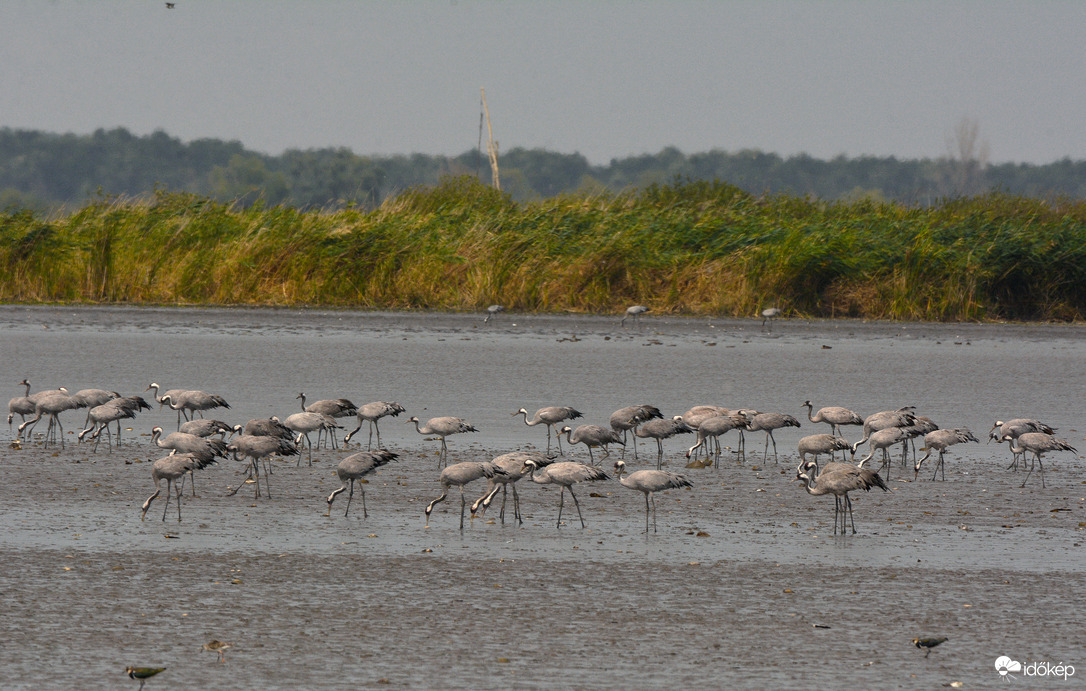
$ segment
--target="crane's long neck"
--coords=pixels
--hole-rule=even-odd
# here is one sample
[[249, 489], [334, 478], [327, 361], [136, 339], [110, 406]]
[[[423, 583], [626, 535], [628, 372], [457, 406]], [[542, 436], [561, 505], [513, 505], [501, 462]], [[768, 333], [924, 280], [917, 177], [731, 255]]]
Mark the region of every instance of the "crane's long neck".
[[298, 397], [300, 400], [301, 410], [306, 413], [306, 398], [304, 394], [300, 394]]
[[1008, 440], [1009, 447], [1013, 454], [1018, 454], [1023, 453], [1023, 449], [1020, 447], [1015, 447], [1018, 442], [1018, 438]]
[[567, 442], [571, 445], [574, 443], [572, 439], [572, 431], [568, 427], [563, 430], [559, 430], [557, 435], [559, 440], [564, 433], [567, 438]]
[[818, 422], [822, 420], [816, 420], [813, 416], [813, 405], [809, 403], [804, 405], [808, 410], [808, 419], [812, 422]]
[[533, 426], [533, 422], [530, 422], [528, 419], [526, 410], [522, 409], [513, 415], [522, 415], [524, 422], [527, 426]]
[[30, 393], [31, 384], [28, 380], [24, 380], [22, 383], [25, 387], [24, 397], [29, 397]]

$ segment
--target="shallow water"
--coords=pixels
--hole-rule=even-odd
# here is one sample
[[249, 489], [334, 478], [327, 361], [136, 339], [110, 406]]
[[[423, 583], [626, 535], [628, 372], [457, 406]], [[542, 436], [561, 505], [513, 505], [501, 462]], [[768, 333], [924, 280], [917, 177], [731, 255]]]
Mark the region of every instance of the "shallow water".
[[[484, 326], [480, 315], [319, 311], [33, 307], [0, 306], [0, 382], [31, 379], [35, 388], [107, 388], [133, 395], [155, 380], [165, 388], [199, 388], [224, 395], [233, 407], [213, 415], [232, 423], [298, 411], [296, 396], [400, 401], [409, 413], [382, 421], [383, 444], [402, 456], [366, 484], [367, 519], [357, 495], [346, 518], [344, 494], [324, 516], [341, 450], [314, 452], [314, 466], [277, 461], [269, 498], [255, 500], [248, 486], [232, 497], [241, 464], [228, 460], [199, 474], [196, 499], [185, 493], [180, 524], [172, 500], [163, 523], [161, 497], [141, 523], [139, 507], [150, 492], [151, 426], [177, 424], [168, 409], [141, 414], [113, 454], [73, 443], [83, 411], [65, 412], [66, 450], [43, 449], [39, 442], [0, 452], [0, 552], [3, 556], [1, 634], [22, 651], [0, 661], [5, 686], [39, 686], [43, 659], [63, 673], [62, 686], [117, 687], [125, 664], [169, 666], [148, 688], [421, 686], [656, 687], [666, 684], [747, 687], [860, 684], [877, 688], [992, 685], [996, 656], [1086, 666], [1084, 624], [1086, 473], [1078, 453], [1045, 458], [1046, 484], [1007, 469], [1007, 447], [972, 443], [949, 450], [945, 483], [892, 466], [889, 493], [854, 495], [857, 536], [833, 537], [832, 500], [807, 495], [793, 478], [799, 437], [829, 429], [806, 421], [802, 401], [847, 406], [864, 414], [909, 404], [945, 427], [968, 426], [983, 441], [996, 418], [1037, 417], [1059, 428], [1059, 436], [1078, 443], [1086, 330], [1078, 326], [958, 325], [780, 321], [763, 331], [758, 321], [646, 317], [639, 328], [620, 329], [617, 318], [502, 314]], [[525, 525], [499, 522], [497, 505], [459, 531], [459, 495], [455, 487], [424, 526], [423, 508], [440, 493], [435, 443], [402, 422], [408, 415], [465, 417], [481, 431], [449, 438], [451, 463], [545, 445], [545, 432], [510, 415], [515, 409], [570, 404], [586, 414], [579, 422], [604, 424], [613, 409], [648, 402], [672, 416], [702, 403], [788, 412], [804, 423], [775, 433], [781, 463], [761, 459], [764, 434], [750, 433], [744, 461], [727, 454], [718, 468], [681, 470], [690, 437], [664, 442], [668, 467], [688, 475], [695, 488], [658, 495], [658, 533], [644, 535], [644, 497], [611, 481], [576, 488], [587, 528], [582, 530], [567, 496], [562, 528], [556, 531], [557, 489], [520, 482]], [[213, 637], [233, 642], [224, 666], [198, 647]], [[933, 634], [951, 638], [925, 658], [909, 641]], [[640, 456], [642, 465], [654, 458], [655, 444], [641, 441]], [[484, 489], [468, 486], [469, 503]]]

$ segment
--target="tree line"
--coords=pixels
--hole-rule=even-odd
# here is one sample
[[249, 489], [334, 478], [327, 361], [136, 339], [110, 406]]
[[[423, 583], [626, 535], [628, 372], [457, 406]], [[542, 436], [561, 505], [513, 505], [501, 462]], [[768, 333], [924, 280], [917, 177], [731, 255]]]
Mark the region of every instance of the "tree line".
[[[161, 190], [192, 193], [223, 202], [283, 205], [301, 208], [375, 208], [410, 189], [438, 185], [444, 177], [466, 175], [489, 181], [490, 171], [485, 154], [473, 149], [456, 156], [425, 155], [363, 156], [344, 148], [289, 150], [277, 156], [248, 150], [239, 142], [203, 138], [186, 143], [161, 131], [140, 137], [123, 128], [103, 129], [84, 135], [0, 128], [0, 208], [52, 209], [77, 207], [102, 196], [139, 197]], [[503, 189], [514, 202], [525, 202], [598, 192], [621, 192], [679, 181], [723, 181], [755, 195], [787, 195], [833, 201], [891, 201], [925, 208], [946, 199], [978, 195], [991, 191], [1034, 198], [1086, 199], [1086, 161], [1061, 160], [1043, 165], [1017, 163], [987, 164], [962, 154], [933, 159], [904, 159], [868, 156], [819, 159], [804, 154], [787, 157], [755, 150], [719, 151], [688, 154], [669, 146], [656, 153], [616, 158], [605, 165], [591, 165], [583, 155], [515, 147], [499, 157]]]

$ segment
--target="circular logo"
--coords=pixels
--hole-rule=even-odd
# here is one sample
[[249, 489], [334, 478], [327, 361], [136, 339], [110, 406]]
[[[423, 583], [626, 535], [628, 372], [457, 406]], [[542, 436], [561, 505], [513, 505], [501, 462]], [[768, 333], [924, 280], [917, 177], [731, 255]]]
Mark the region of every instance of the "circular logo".
[[1022, 668], [1021, 662], [1013, 660], [1007, 656], [1001, 656], [995, 660], [995, 668], [1000, 675], [1004, 677], [1011, 672], [1020, 672]]

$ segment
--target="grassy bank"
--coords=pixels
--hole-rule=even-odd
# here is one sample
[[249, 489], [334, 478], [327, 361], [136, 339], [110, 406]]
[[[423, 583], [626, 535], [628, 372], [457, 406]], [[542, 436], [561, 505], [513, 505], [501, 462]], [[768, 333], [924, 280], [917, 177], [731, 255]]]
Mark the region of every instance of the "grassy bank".
[[149, 200], [103, 200], [62, 218], [45, 218], [12, 209], [0, 215], [0, 300], [9, 301], [310, 305], [389, 309], [478, 309], [496, 301], [516, 310], [607, 312], [640, 302], [659, 312], [750, 316], [765, 306], [778, 305], [791, 314], [929, 320], [1080, 319], [1086, 314], [1086, 201], [1051, 202], [1001, 195], [955, 200], [927, 209], [871, 202], [827, 203], [789, 197], [755, 197], [726, 184], [694, 183], [655, 187], [627, 195], [568, 196], [523, 205], [465, 178], [452, 178], [436, 188], [408, 191], [373, 211], [303, 212], [287, 207], [230, 207], [192, 195], [161, 192]]

